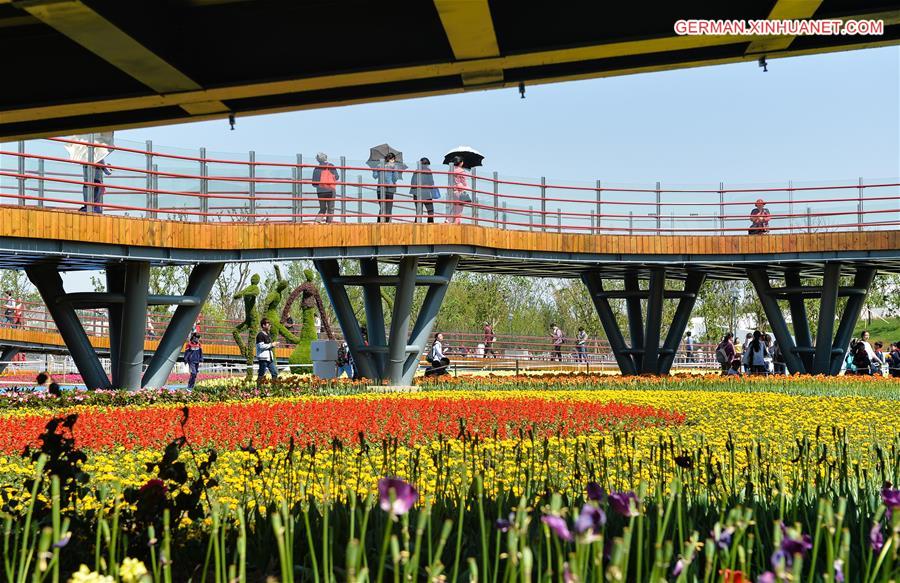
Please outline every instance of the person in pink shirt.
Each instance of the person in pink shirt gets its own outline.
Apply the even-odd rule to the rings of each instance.
[[[469,186],[468,179],[468,174],[463,166],[463,161],[461,157],[455,156],[451,161],[452,188],[450,197],[451,206],[451,210],[446,222],[456,224],[461,224],[461,217],[463,210],[463,203],[471,200],[468,190]]]

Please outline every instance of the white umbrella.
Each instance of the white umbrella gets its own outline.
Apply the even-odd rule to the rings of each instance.
[[[83,163],[88,162],[100,162],[109,155],[111,151],[110,147],[114,145],[114,131],[88,134],[66,136],[65,139],[80,143],[65,143],[64,147],[69,154],[70,160]],[[93,160],[91,160],[90,149],[93,145]]]

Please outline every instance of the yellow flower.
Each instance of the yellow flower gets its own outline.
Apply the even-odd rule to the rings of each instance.
[[[120,577],[123,583],[140,583],[146,580],[149,580],[149,574],[143,562],[139,560],[131,558],[125,558],[120,567],[119,572]]]
[[[113,577],[106,575],[101,575],[98,573],[90,570],[86,565],[82,564],[77,572],[73,573],[72,577],[69,579],[69,583],[114,583]]]

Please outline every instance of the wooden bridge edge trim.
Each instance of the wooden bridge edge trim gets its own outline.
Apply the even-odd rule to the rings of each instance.
[[[514,231],[471,225],[423,224],[357,224],[353,223],[307,224],[266,222],[246,223],[197,223],[110,216],[69,211],[4,206],[0,210],[0,237],[28,239],[45,239],[156,248],[218,250],[465,245],[519,251],[653,255],[715,255],[805,253],[863,250],[900,250],[900,230],[791,233],[756,236],[744,234],[632,235],[584,234]]]

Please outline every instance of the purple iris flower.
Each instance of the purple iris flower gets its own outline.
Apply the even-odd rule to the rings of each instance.
[[[563,576],[563,583],[576,583],[578,580],[576,576],[572,572],[569,565],[567,561],[564,565]]]
[[[72,534],[71,532],[65,532],[59,540],[52,544],[53,548],[62,548],[66,546],[69,542],[71,538]]]
[[[604,495],[604,491],[602,487],[596,482],[589,482],[586,487],[587,493],[587,498],[590,500],[599,502],[603,500]]]
[[[608,495],[609,503],[613,510],[625,517],[639,516],[638,505],[639,503],[635,492],[615,492]]]
[[[574,526],[575,530],[579,535],[587,533],[590,540],[598,540],[606,521],[606,515],[603,510],[590,504],[585,504],[581,510],[575,522]]]
[[[715,530],[710,532],[710,537],[715,540],[715,543],[718,548],[722,550],[728,550],[732,542],[734,527],[729,527],[721,531],[717,536]]]
[[[573,537],[564,519],[558,516],[549,515],[545,515],[541,517],[542,522],[547,525],[554,534],[559,538],[566,541],[571,541]]]
[[[776,581],[775,574],[770,571],[766,571],[757,578],[757,583],[775,583]]]
[[[510,515],[510,519],[505,519],[501,518],[496,520],[495,527],[501,532],[507,532],[512,527],[514,515]]]
[[[835,572],[835,583],[844,583],[845,577],[843,571],[843,561],[840,559],[836,559],[833,564]]]
[[[892,510],[895,509],[900,508],[900,489],[893,489],[885,486],[881,491],[882,501],[887,508]]]
[[[673,568],[672,575],[674,577],[678,577],[682,573],[684,566],[684,560],[680,557]]]
[[[884,538],[882,533],[880,524],[875,523],[872,527],[870,531],[870,547],[875,553],[879,553],[882,549],[884,545]]]
[[[380,506],[384,511],[389,513],[394,516],[400,516],[407,513],[415,504],[418,499],[418,493],[413,486],[401,479],[397,478],[381,478],[378,483],[379,498]],[[391,492],[393,492],[393,501],[391,498]]]
[[[801,539],[796,539],[788,537],[782,539],[781,548],[788,556],[792,557],[797,554],[804,556],[812,547],[812,540],[810,535],[804,534]]]

